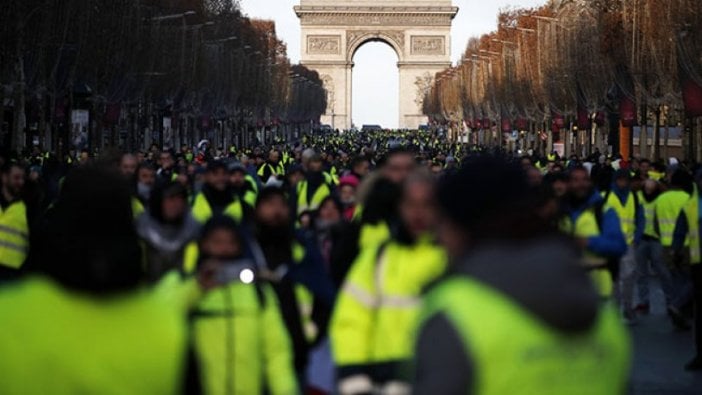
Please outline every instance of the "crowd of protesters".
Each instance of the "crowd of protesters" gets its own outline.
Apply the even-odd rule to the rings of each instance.
[[[700,238],[702,170],[689,163],[613,157],[596,152],[586,158],[514,153],[450,142],[438,134],[413,130],[321,135],[251,147],[212,147],[208,141],[176,150],[153,147],[145,152],[72,152],[62,157],[36,149],[23,155],[3,154],[0,220],[0,394],[48,393],[367,394],[507,394],[617,394],[627,390],[632,349],[627,328],[651,311],[651,286],[661,286],[672,329],[696,331],[687,370],[702,370],[702,259]]]

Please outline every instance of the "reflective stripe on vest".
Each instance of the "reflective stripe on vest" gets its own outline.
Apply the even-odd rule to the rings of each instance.
[[[658,197],[655,211],[659,227],[661,244],[665,247],[671,247],[673,242],[673,235],[678,218],[682,210],[690,197],[686,192],[678,190],[672,190],[664,193]],[[687,239],[685,245],[689,245]]]
[[[633,245],[636,227],[635,223],[636,211],[636,202],[633,193],[629,192],[627,196],[626,202],[623,206],[618,196],[614,193],[610,193],[607,199],[605,207],[610,207],[616,212],[619,218],[621,229],[626,239],[628,245]]]
[[[426,297],[422,317],[424,322],[439,313],[451,323],[471,358],[475,376],[471,393],[479,395],[530,394],[584,395],[589,394],[616,394],[626,392],[631,356],[630,340],[615,311],[608,303],[603,305],[591,328],[576,334],[559,332],[503,293],[469,278],[457,276],[446,280],[433,289]]]
[[[29,247],[29,227],[28,229],[26,206],[23,201],[18,201],[11,204],[4,210],[0,209],[0,265],[15,269],[19,269],[23,264],[26,258]]]
[[[263,177],[265,173],[265,169],[268,168],[270,171],[272,176],[283,176],[285,175],[285,171],[284,166],[282,163],[278,163],[275,167],[269,163],[264,163],[260,168],[257,173],[259,177]],[[268,180],[263,180],[264,182]]]
[[[212,209],[209,203],[203,193],[199,193],[196,197],[192,209],[192,215],[199,223],[203,224],[209,220],[213,215]],[[243,216],[243,209],[241,201],[236,197],[233,202],[228,205],[223,212],[223,214],[229,216],[238,223],[242,222]]]

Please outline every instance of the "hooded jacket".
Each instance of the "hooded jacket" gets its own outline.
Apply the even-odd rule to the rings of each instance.
[[[600,308],[599,296],[585,272],[579,265],[577,252],[561,239],[544,239],[527,244],[506,246],[497,244],[484,246],[459,262],[452,273],[469,277],[503,294],[558,333],[574,335],[586,332],[595,324]],[[430,318],[421,330],[416,347],[417,361],[415,394],[472,394],[475,388],[476,367],[467,348],[447,317],[440,313]]]
[[[145,245],[145,270],[147,280],[151,282],[159,280],[164,274],[173,269],[181,269],[183,262],[185,249],[189,243],[197,238],[201,226],[188,211],[181,224],[169,224],[159,221],[147,212],[137,218],[135,225],[139,236]]]

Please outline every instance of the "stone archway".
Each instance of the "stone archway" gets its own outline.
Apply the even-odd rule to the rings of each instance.
[[[426,117],[421,113],[424,96],[435,74],[450,66],[450,37],[452,21],[458,11],[451,0],[301,0],[301,5],[294,8],[302,27],[302,49],[301,64],[318,71],[328,90],[328,97],[333,98],[321,121],[341,130],[351,128],[352,79],[353,57],[357,50],[369,41],[383,41],[394,49],[398,57],[400,92],[400,115],[399,124],[401,128],[414,128],[426,122]]]

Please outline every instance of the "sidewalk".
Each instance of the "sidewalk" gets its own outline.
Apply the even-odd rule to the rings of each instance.
[[[663,295],[657,287],[653,287],[652,292],[653,302],[651,314],[640,318],[638,325],[631,327],[634,346],[634,357],[632,377],[632,395],[702,395],[702,372],[688,372],[683,369],[685,363],[693,357],[693,337],[691,331],[683,332],[675,331],[666,314],[664,308]]]

